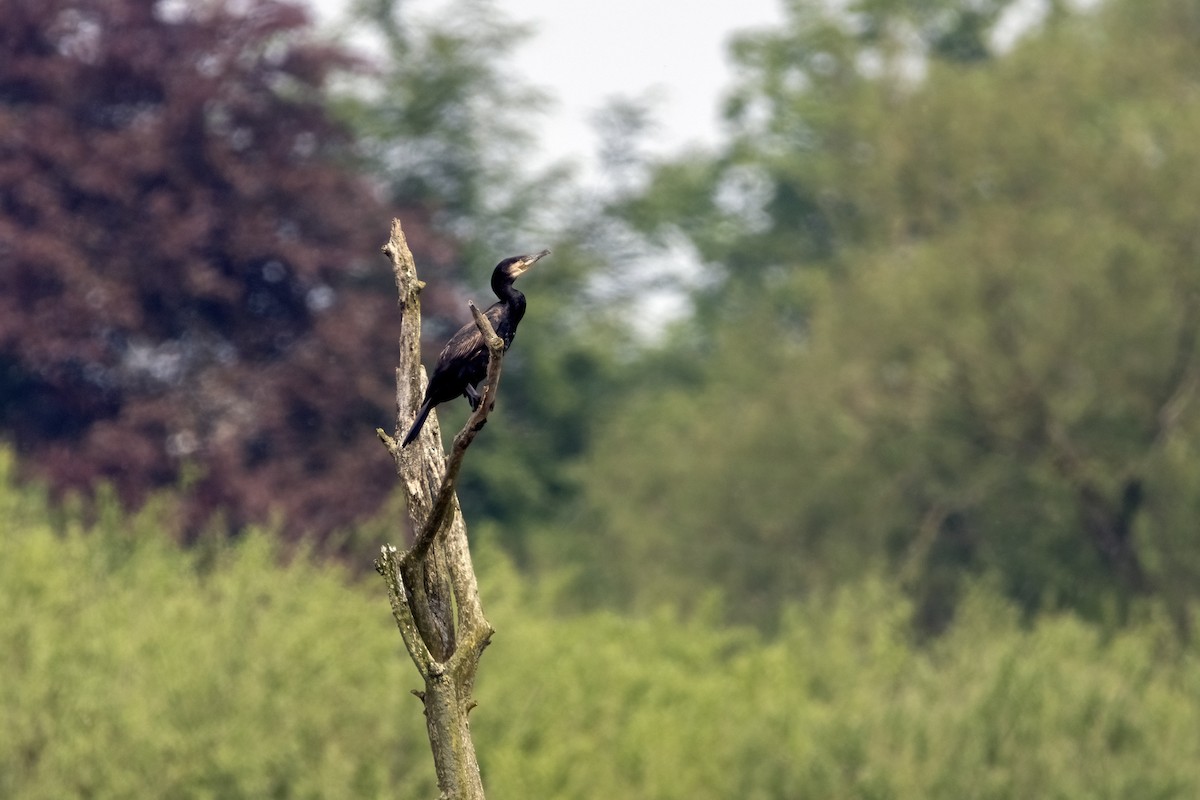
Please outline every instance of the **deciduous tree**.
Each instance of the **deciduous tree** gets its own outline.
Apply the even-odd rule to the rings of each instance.
[[[1181,622],[1200,573],[1188,515],[1197,507],[1195,449],[1200,336],[1200,253],[1185,176],[1200,170],[1200,113],[1191,99],[1198,75],[1192,47],[1200,22],[1191,3],[1159,0],[1152,3],[1110,2],[1097,11],[1056,19],[1006,55],[972,67],[932,63],[921,78],[890,72],[874,76],[821,27],[803,24],[761,37],[747,64],[748,99],[763,113],[745,116],[733,145],[709,159],[668,166],[650,198],[718,264],[712,288],[702,300],[703,384],[637,404],[604,440],[594,512],[607,518],[629,554],[622,565],[655,564],[655,578],[640,572],[625,585],[634,595],[690,584],[688,574],[714,576],[753,615],[790,593],[886,564],[910,581],[926,630],[939,630],[952,616],[959,579],[969,572],[991,571],[1027,611],[1066,605],[1106,619],[1134,597],[1150,593],[1169,599]],[[676,557],[683,531],[688,542],[679,573],[657,574]],[[637,441],[657,456],[640,469],[629,454]],[[729,194],[729,182],[741,173],[752,191]]]
[[[329,76],[358,67],[346,51],[314,39],[301,6],[273,0],[189,4],[135,0],[8,0],[0,4],[0,409],[2,432],[16,443],[26,466],[65,491],[111,482],[130,503],[163,486],[186,484],[191,525],[220,510],[233,525],[284,512],[297,530],[327,532],[375,508],[389,490],[367,432],[390,413],[389,365],[394,346],[394,299],[362,289],[373,249],[370,233],[383,211],[369,186],[349,169],[353,139],[326,109]],[[418,250],[431,246],[429,231],[414,224],[411,235]]]

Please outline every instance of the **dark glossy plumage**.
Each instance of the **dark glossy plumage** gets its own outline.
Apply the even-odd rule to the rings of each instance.
[[[461,396],[466,396],[473,410],[481,400],[476,386],[486,377],[488,358],[487,346],[473,320],[455,333],[442,350],[429,382],[421,405],[414,421],[401,446],[406,446],[416,439],[433,407]],[[499,301],[483,311],[496,333],[503,339],[505,351],[511,346],[518,326],[526,311],[526,301],[524,295],[513,287],[514,280],[540,259],[549,254],[549,249],[538,253],[508,258],[500,262],[494,269],[491,280],[491,287]]]

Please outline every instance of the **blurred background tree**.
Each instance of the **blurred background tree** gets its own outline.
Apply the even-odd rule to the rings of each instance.
[[[161,487],[187,483],[189,529],[217,511],[234,527],[283,512],[292,531],[325,534],[381,502],[390,488],[385,462],[360,432],[389,414],[391,392],[386,367],[392,347],[391,301],[356,286],[375,248],[363,221],[388,215],[367,184],[347,168],[354,140],[326,109],[329,77],[361,66],[344,51],[314,41],[301,8],[282,2],[186,4],[57,0],[45,3],[0,3],[4,58],[0,74],[0,166],[4,186],[0,233],[6,248],[0,280],[0,422],[31,470],[64,491],[110,482],[134,505]],[[413,225],[417,244],[432,238]]]
[[[599,441],[590,508],[627,555],[617,560],[625,597],[692,596],[715,580],[746,618],[767,619],[781,599],[882,567],[909,581],[923,628],[938,631],[949,621],[963,576],[990,571],[1026,611],[1066,607],[1115,620],[1131,597],[1153,591],[1180,612],[1197,585],[1193,529],[1176,515],[1198,501],[1180,479],[1196,428],[1198,246],[1184,179],[1200,161],[1200,111],[1187,98],[1198,80],[1193,43],[1200,23],[1188,3],[1110,3],[1088,14],[1050,16],[1042,28],[998,58],[961,60],[962,47],[931,46],[884,70],[879,59],[891,51],[855,17],[791,6],[788,28],[743,38],[733,49],[743,77],[728,106],[732,141],[721,151],[661,165],[651,188],[617,210],[652,235],[681,231],[713,267],[692,325],[704,378],[670,393],[646,392]],[[856,4],[883,12],[907,5]]]

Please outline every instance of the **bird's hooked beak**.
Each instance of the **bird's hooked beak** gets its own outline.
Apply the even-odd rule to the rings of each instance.
[[[511,268],[511,274],[515,277],[520,276],[531,268],[537,261],[550,254],[550,250],[546,249],[534,254],[524,255],[517,258]]]

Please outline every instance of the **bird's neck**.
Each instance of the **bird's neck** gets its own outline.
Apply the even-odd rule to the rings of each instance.
[[[493,291],[501,303],[514,310],[518,310],[523,313],[526,303],[524,295],[514,287],[511,281],[497,280],[493,280],[492,285]]]
[[[493,321],[497,334],[504,340],[506,349],[511,345],[517,327],[526,312],[526,300],[523,294],[512,286],[512,282],[494,281],[492,287],[499,300],[496,306],[501,310]]]

